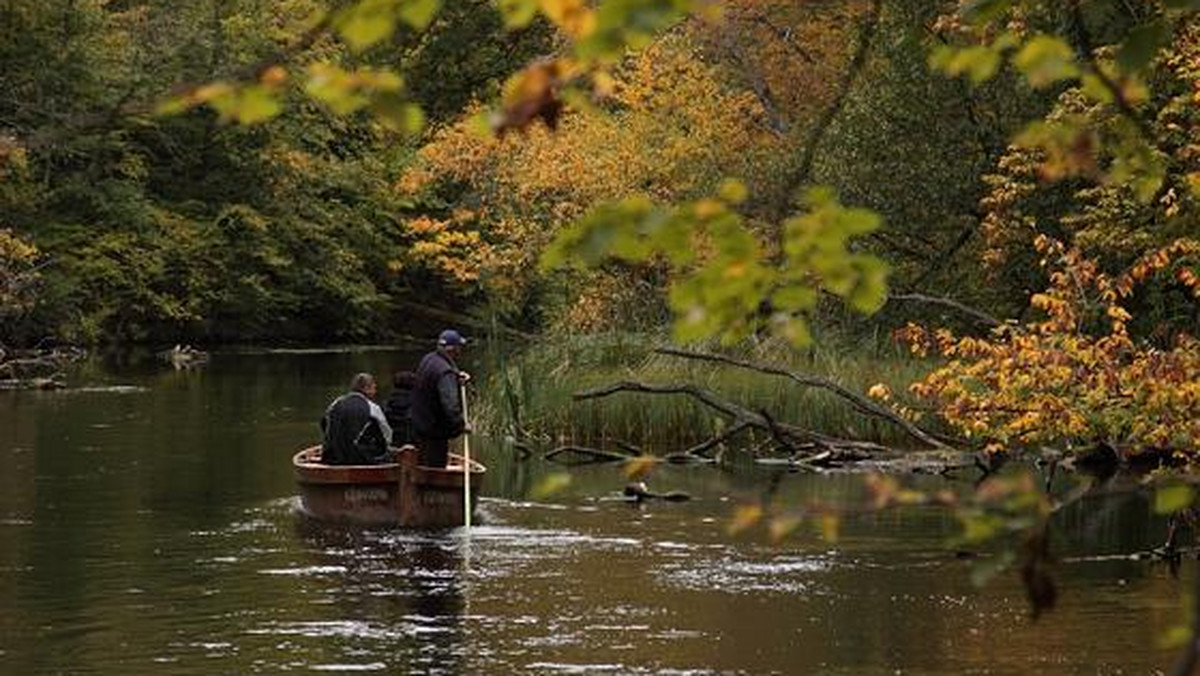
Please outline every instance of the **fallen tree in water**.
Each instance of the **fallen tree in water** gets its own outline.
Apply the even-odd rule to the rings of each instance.
[[[573,396],[576,401],[600,399],[624,392],[657,395],[683,395],[721,414],[727,422],[722,430],[710,438],[687,449],[665,456],[665,460],[677,462],[711,462],[720,460],[726,444],[736,437],[752,431],[764,433],[778,452],[786,453],[788,464],[816,469],[839,467],[866,461],[895,460],[903,455],[899,450],[873,442],[840,437],[812,430],[793,423],[778,420],[765,409],[753,410],[727,400],[710,390],[688,383],[654,383],[626,380],[576,392]],[[802,386],[817,388],[834,394],[860,414],[880,419],[897,426],[912,438],[935,450],[948,451],[953,450],[946,442],[890,410],[828,379],[798,373],[777,367],[711,353],[660,347],[654,351],[659,354],[731,366],[764,374],[785,377]],[[553,460],[566,453],[587,462],[614,462],[629,459],[629,455],[597,449],[570,446],[557,448],[544,457]]]
[[[832,393],[844,400],[853,408],[862,414],[879,418],[895,424],[913,438],[932,447],[945,449],[950,447],[934,435],[921,429],[913,423],[889,409],[830,380],[816,376],[798,373],[777,367],[757,364],[744,360],[711,353],[691,351],[674,348],[660,348],[654,351],[660,354],[717,363],[754,371],[765,374],[785,377],[803,386],[818,388]]]
[[[689,384],[651,384],[632,381],[624,381],[576,393],[576,400],[584,400],[606,397],[621,392],[632,392],[662,395],[686,395],[725,415],[729,420],[728,429],[713,439],[703,443],[688,450],[692,454],[701,453],[745,430],[756,429],[768,433],[783,447],[795,454],[814,453],[829,450],[848,450],[852,449],[879,454],[891,454],[897,452],[890,448],[871,442],[842,439],[816,432],[794,425],[773,420],[765,411],[755,412],[722,399],[712,392]]]
[[[86,354],[83,350],[71,347],[61,348],[18,350],[9,351],[0,346],[0,390],[25,389],[39,389],[43,390],[60,389],[66,386],[64,369],[68,365],[79,360]]]

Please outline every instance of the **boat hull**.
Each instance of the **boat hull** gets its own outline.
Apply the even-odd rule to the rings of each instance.
[[[464,524],[464,511],[462,457],[452,454],[447,469],[418,466],[414,447],[408,446],[396,451],[397,462],[377,465],[330,466],[319,463],[320,447],[316,446],[298,452],[293,457],[293,468],[299,489],[302,509],[308,515],[319,520],[374,525],[393,525],[422,528],[447,528]],[[486,468],[478,462],[471,461],[471,506],[474,510]]]

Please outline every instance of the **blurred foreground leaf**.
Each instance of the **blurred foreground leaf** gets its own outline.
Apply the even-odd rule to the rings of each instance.
[[[1168,486],[1159,488],[1156,493],[1154,507],[1155,513],[1161,515],[1172,514],[1191,506],[1195,498],[1195,491],[1190,485],[1179,484],[1181,485]]]
[[[649,475],[658,461],[657,457],[649,455],[643,455],[631,459],[625,462],[623,469],[626,478],[632,480],[642,479]]]
[[[560,472],[544,476],[538,483],[534,485],[530,492],[530,498],[537,500],[545,499],[563,491],[571,484],[572,480],[570,474],[564,472]]]
[[[735,507],[733,515],[731,520],[727,526],[727,532],[731,535],[736,535],[744,532],[760,523],[764,516],[764,510],[762,506],[758,504],[746,504]]]
[[[840,534],[840,527],[841,521],[839,516],[835,514],[827,514],[821,515],[818,521],[821,535],[826,542],[832,544],[838,541]]]

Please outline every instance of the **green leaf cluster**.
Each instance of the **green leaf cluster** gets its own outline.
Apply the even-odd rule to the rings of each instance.
[[[332,23],[338,33],[354,51],[361,51],[373,46],[392,36],[399,24],[403,23],[417,30],[425,30],[441,7],[441,0],[360,0],[333,14]]]
[[[1170,2],[1138,9],[1128,6],[1118,8],[1107,2],[1070,4],[1064,8],[1033,0],[988,0],[964,4],[956,16],[974,29],[974,39],[942,45],[931,51],[930,65],[951,76],[967,75],[975,85],[995,77],[1005,56],[1030,87],[1042,89],[1074,87],[1093,103],[1113,107],[1126,123],[1099,129],[1082,116],[1031,122],[1017,141],[1044,150],[1049,157],[1048,177],[1059,178],[1094,173],[1111,183],[1134,183],[1133,192],[1145,203],[1157,195],[1167,167],[1161,148],[1157,148],[1139,106],[1147,99],[1146,80],[1153,75],[1154,64],[1180,28],[1193,19],[1189,2]],[[1095,166],[1094,158],[1080,156],[1096,152],[1080,142],[1085,139],[1099,140],[1107,130],[1116,137],[1106,147],[1112,158],[1107,170]]]
[[[687,16],[696,4],[694,0],[602,0],[596,7],[595,28],[575,45],[575,53],[584,60],[615,61],[623,55],[626,49],[637,49],[644,46],[658,34]]]
[[[872,255],[850,251],[850,239],[875,231],[881,219],[870,211],[843,207],[830,189],[812,189],[805,195],[806,212],[785,222],[782,257],[772,265],[758,239],[735,209],[748,196],[741,182],[727,181],[718,192],[719,196],[674,206],[659,206],[640,196],[601,206],[560,234],[547,249],[541,261],[545,268],[568,266],[595,267],[610,259],[639,264],[661,258],[675,271],[668,298],[676,317],[674,328],[677,339],[687,342],[715,336],[732,343],[765,328],[776,332],[798,345],[806,345],[812,338],[805,318],[816,306],[822,290],[843,298],[854,309],[869,315],[880,307],[886,298],[887,265]]]

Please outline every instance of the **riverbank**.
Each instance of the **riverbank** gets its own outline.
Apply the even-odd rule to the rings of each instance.
[[[799,353],[780,341],[767,341],[745,346],[729,354],[758,365],[768,365],[810,380],[803,383],[784,373],[769,374],[727,363],[716,363],[660,350],[670,343],[665,335],[650,333],[611,333],[547,339],[512,353],[490,348],[480,359],[485,376],[476,394],[475,419],[481,430],[534,444],[631,445],[659,455],[682,450],[726,433],[738,420],[705,402],[708,394],[743,411],[820,434],[901,449],[928,447],[896,421],[864,411],[865,404],[877,405],[866,394],[880,384],[904,402],[905,387],[930,369],[929,361],[916,359],[885,339],[853,340],[831,335],[811,348]],[[579,395],[616,384],[647,386],[639,390],[581,399]],[[760,430],[754,438],[737,441],[749,448],[771,445],[771,435]]]

